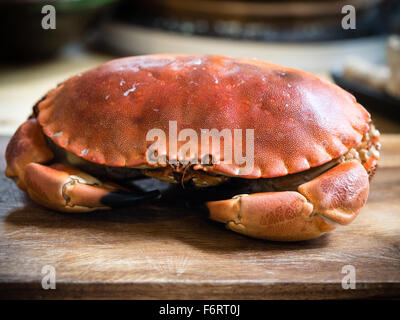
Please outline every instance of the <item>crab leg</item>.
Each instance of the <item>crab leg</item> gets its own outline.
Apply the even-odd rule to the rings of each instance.
[[[348,224],[354,219],[367,200],[369,187],[368,174],[362,165],[357,161],[344,162],[329,170],[313,180],[298,186],[298,192],[294,191],[269,192],[246,195],[239,195],[227,200],[207,202],[211,219],[225,223],[227,227],[233,231],[257,238],[282,241],[295,241],[315,238],[336,228],[330,223]]]
[[[47,145],[36,119],[30,119],[19,128],[11,140],[6,152],[7,165],[6,175],[16,180],[19,187],[27,192],[33,200],[49,208],[62,211],[79,212],[84,212],[115,207],[128,206],[150,198],[154,198],[159,196],[158,190],[136,195],[124,191],[125,189],[115,184],[104,183],[88,174],[68,165],[57,163],[47,166],[46,163],[53,159],[53,154]]]

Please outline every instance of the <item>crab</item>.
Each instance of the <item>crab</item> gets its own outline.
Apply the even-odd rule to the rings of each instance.
[[[70,212],[89,212],[123,206],[129,206],[161,196],[158,190],[135,193],[125,183],[143,176],[178,184],[200,196],[213,194],[203,198],[211,219],[225,224],[228,229],[251,237],[280,241],[295,241],[311,239],[353,221],[367,201],[370,180],[375,171],[379,157],[379,131],[375,129],[369,114],[352,95],[333,84],[309,73],[261,61],[212,55],[147,55],[114,60],[66,80],[50,91],[34,106],[32,115],[18,129],[9,142],[6,152],[7,167],[6,174],[37,203],[54,210]],[[206,128],[254,129],[254,164],[253,169],[244,173],[240,164],[224,164],[221,151],[213,148],[207,154],[214,160],[210,163],[176,163],[167,158],[165,163],[150,163],[148,156],[150,143],[145,134],[154,127],[168,131],[169,120],[177,120],[178,129],[190,128],[196,131]],[[194,155],[201,158],[204,154]]]

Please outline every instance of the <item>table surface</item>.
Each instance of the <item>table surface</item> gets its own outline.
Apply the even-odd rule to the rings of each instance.
[[[296,243],[277,243],[252,239],[226,230],[223,225],[209,221],[205,213],[190,210],[180,205],[164,206],[149,204],[134,208],[103,212],[70,214],[53,212],[35,204],[8,179],[4,177],[4,150],[9,138],[0,136],[0,298],[101,298],[167,299],[268,299],[394,297],[400,297],[400,135],[384,135],[382,139],[383,151],[379,169],[372,182],[369,200],[357,219],[350,226],[342,227],[317,239]],[[42,290],[42,268],[47,265],[54,266],[56,273],[56,290]],[[356,289],[343,290],[342,285],[342,268],[347,265],[354,266],[356,274]]]

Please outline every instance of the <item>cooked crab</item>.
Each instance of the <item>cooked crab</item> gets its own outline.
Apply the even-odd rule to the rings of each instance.
[[[379,155],[379,133],[372,124],[369,113],[348,93],[336,86],[308,73],[260,61],[219,56],[183,55],[153,55],[118,59],[68,79],[49,92],[34,107],[32,116],[16,131],[7,148],[6,155],[7,164],[6,175],[11,178],[37,202],[54,210],[83,212],[133,204],[159,195],[157,191],[138,194],[130,193],[124,182],[144,175],[194,188],[200,195],[211,189],[212,199],[206,198],[211,219],[225,223],[229,229],[253,237],[273,240],[290,241],[310,239],[332,230],[335,223],[346,225],[354,219],[366,202],[369,190],[369,179],[375,171]],[[205,128],[254,129],[254,164],[252,172],[243,173],[239,164],[224,164],[220,150],[212,149],[209,154],[214,161],[206,165],[189,163],[185,165],[149,163],[147,155],[150,143],[145,134],[154,127],[168,132],[169,120],[176,120],[180,129],[189,128],[198,131]]]

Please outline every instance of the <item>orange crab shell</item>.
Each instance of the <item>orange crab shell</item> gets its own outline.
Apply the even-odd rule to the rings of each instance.
[[[169,121],[177,120],[178,132],[187,127],[200,133],[201,129],[243,129],[254,129],[254,169],[241,176],[247,178],[271,178],[299,172],[321,165],[344,154],[351,148],[359,144],[369,127],[370,115],[351,95],[340,88],[308,73],[260,61],[219,56],[173,55],[151,55],[114,60],[99,67],[68,79],[46,95],[37,105],[37,118],[45,134],[57,145],[78,156],[95,163],[119,167],[135,167],[149,165],[146,154],[153,141],[146,141],[146,135],[149,130],[156,128],[162,129],[168,135]],[[201,169],[228,175],[237,176],[241,169],[240,165],[217,163],[213,166]],[[220,150],[211,150],[211,154],[218,160],[223,160]],[[185,143],[178,141],[178,148]]]

